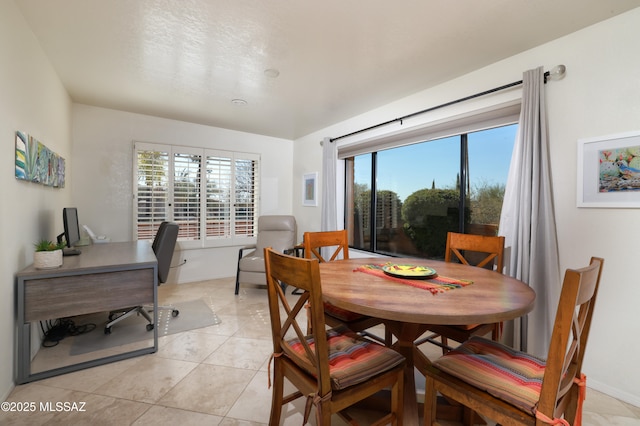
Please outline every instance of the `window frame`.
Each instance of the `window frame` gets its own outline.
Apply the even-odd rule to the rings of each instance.
[[[518,99],[443,119],[425,123],[405,129],[342,144],[337,147],[338,159],[345,160],[344,212],[344,222],[349,230],[353,229],[354,223],[350,206],[354,204],[354,196],[353,191],[354,185],[353,166],[355,157],[360,155],[371,154],[371,190],[370,211],[375,213],[377,206],[376,194],[377,168],[376,156],[379,151],[456,136],[458,137],[460,145],[460,216],[464,215],[464,209],[466,201],[467,172],[468,162],[465,155],[468,151],[468,144],[467,135],[471,133],[509,125],[518,124],[522,100]],[[350,231],[350,248],[369,253],[395,256],[391,254],[378,252],[376,245],[377,240],[376,215],[371,213],[369,226],[372,231],[368,248],[354,247],[351,240],[352,235]],[[460,224],[461,228],[465,225],[461,217]]]
[[[521,108],[521,98],[445,118],[426,122],[386,133],[366,138],[358,139],[351,138],[349,142],[341,143],[337,146],[337,158],[342,160],[366,153],[371,153],[388,149],[459,135],[463,133],[470,133],[516,123],[518,122]]]

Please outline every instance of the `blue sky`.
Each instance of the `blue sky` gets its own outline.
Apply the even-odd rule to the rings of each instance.
[[[394,190],[403,201],[412,193],[419,189],[431,187],[434,180],[437,188],[454,187],[459,168],[459,148],[458,137],[454,137],[378,152],[378,190]],[[506,182],[517,125],[513,125],[469,134],[469,152],[471,185],[482,182],[490,184]],[[361,183],[370,181],[370,166],[363,161],[356,162],[356,182]]]

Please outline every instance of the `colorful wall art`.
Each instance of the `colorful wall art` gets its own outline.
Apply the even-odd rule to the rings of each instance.
[[[603,150],[599,151],[599,160],[600,164],[599,177],[599,192],[624,191],[640,191],[640,146],[631,146],[620,149]]]
[[[577,207],[628,208],[640,208],[640,131],[635,131],[613,135],[582,139],[578,141]]]
[[[20,180],[24,180],[39,183],[48,186],[63,188],[65,185],[65,159],[53,152],[38,140],[30,136],[26,132],[17,131],[15,141],[16,158],[15,161],[15,177]]]

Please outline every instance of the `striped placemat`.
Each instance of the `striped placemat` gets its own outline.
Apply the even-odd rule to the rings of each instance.
[[[425,279],[405,279],[391,276],[385,273],[382,268],[385,266],[394,264],[391,262],[380,264],[367,264],[360,266],[353,271],[356,272],[362,272],[377,276],[400,283],[427,290],[434,294],[441,293],[449,290],[463,287],[472,284],[473,281],[451,278],[438,275]]]

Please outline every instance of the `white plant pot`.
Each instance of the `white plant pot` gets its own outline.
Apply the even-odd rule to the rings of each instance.
[[[34,267],[37,269],[48,269],[57,268],[61,266],[63,262],[63,253],[61,249],[51,251],[44,251],[34,252]]]

